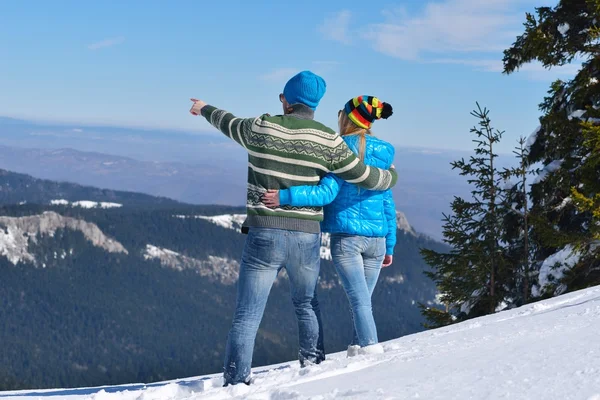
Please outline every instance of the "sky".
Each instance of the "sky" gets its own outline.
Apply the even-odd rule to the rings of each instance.
[[[519,136],[527,136],[536,128],[540,114],[538,107],[554,78],[572,78],[578,67],[571,65],[546,71],[538,64],[525,65],[517,74],[502,75],[502,53],[522,31],[526,13],[538,6],[555,6],[557,0],[423,0],[362,2],[307,0],[300,2],[283,2],[232,0],[225,3],[216,1],[102,1],[0,1],[0,116],[47,121],[166,129],[201,134],[215,130],[205,121],[188,113],[193,96],[242,117],[281,113],[278,96],[288,78],[302,70],[310,70],[324,77],[328,89],[316,113],[317,120],[336,128],[338,111],[348,99],[363,94],[376,96],[394,106],[394,116],[373,126],[375,135],[402,146],[467,150],[473,148],[471,128],[477,121],[470,113],[477,104],[489,108],[493,126],[505,132],[499,151],[510,152]]]

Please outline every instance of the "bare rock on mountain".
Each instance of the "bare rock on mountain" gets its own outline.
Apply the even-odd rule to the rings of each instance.
[[[417,235],[415,231],[410,224],[407,219],[404,213],[400,211],[396,211],[396,215],[397,227],[398,229],[415,236]]]
[[[143,257],[147,260],[155,259],[159,260],[162,266],[174,269],[179,271],[188,270],[195,270],[199,275],[204,276],[228,285],[234,284],[237,280],[239,272],[239,262],[226,258],[213,256],[209,256],[207,260],[201,260],[183,255],[174,251],[148,244]]]
[[[81,232],[87,240],[97,247],[102,248],[111,253],[120,253],[129,254],[121,243],[108,237],[94,224],[78,219],[63,216],[55,212],[45,212],[39,215],[19,217],[12,217],[0,216],[0,255],[7,257],[9,261],[16,265],[23,260],[38,265],[35,257],[29,253],[29,243],[37,243],[38,236],[53,236],[58,229],[68,229]]]

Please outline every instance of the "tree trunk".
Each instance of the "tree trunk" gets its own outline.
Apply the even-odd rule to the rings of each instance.
[[[526,187],[527,179],[526,180],[527,174],[526,161],[523,146],[523,142],[521,142],[522,155],[522,171],[523,187],[522,185],[524,204],[523,208],[524,224],[524,278],[523,299],[524,303],[528,303],[529,289],[529,242],[528,237],[529,233],[528,226],[528,202],[527,185]]]
[[[496,244],[498,241],[496,235],[495,227],[497,223],[495,212],[495,199],[496,193],[494,167],[493,142],[494,138],[488,130],[488,134],[490,157],[490,204],[489,209],[492,221],[494,225],[492,227],[490,248],[491,260],[490,293],[490,313],[495,313],[495,297],[496,275]]]

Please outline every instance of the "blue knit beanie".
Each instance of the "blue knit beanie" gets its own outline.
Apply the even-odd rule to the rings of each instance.
[[[326,83],[321,77],[309,71],[302,71],[290,79],[285,85],[283,93],[285,98],[290,105],[300,103],[305,105],[314,110],[316,109],[321,99],[324,95],[326,90]]]

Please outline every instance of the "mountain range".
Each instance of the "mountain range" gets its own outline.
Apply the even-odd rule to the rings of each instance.
[[[190,204],[217,204],[241,206],[245,203],[245,188],[247,169],[247,156],[242,148],[217,132],[187,132],[119,127],[97,126],[35,122],[0,117],[0,168],[52,180],[67,181],[109,189],[140,192],[175,199]],[[405,213],[417,230],[441,239],[442,213],[449,212],[449,205],[455,195],[466,197],[471,195],[466,180],[451,169],[450,162],[471,155],[462,151],[402,147],[400,135],[394,144],[396,149],[395,164],[399,174],[399,181],[393,191],[397,207]],[[513,157],[501,155],[497,161],[502,165],[512,165]]]
[[[71,183],[49,181],[7,171],[0,171],[0,292],[0,344],[0,389],[68,387],[154,381],[221,371],[225,340],[231,321],[235,300],[235,284],[245,237],[239,228],[245,217],[245,208],[217,205],[193,205],[138,193],[94,188]],[[374,311],[381,340],[385,340],[423,330],[418,303],[435,304],[435,286],[423,273],[427,268],[419,253],[421,247],[447,251],[446,246],[416,232],[399,211],[399,230],[394,265],[383,270],[373,298]],[[256,342],[255,365],[265,365],[295,359],[297,350],[297,329],[286,276],[283,270],[273,288]],[[328,237],[323,235],[322,265],[318,291],[323,310],[326,350],[330,352],[344,349],[350,340],[351,324],[347,300],[334,271],[328,250]]]

